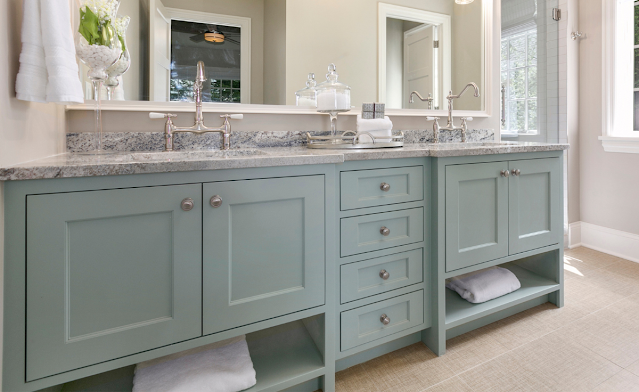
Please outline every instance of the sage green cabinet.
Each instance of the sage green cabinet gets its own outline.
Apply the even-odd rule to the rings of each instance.
[[[29,381],[201,336],[201,184],[34,195],[27,196],[26,291],[26,380]],[[192,197],[194,208],[188,212],[181,209],[181,201]]]
[[[511,173],[509,180],[509,254],[515,254],[531,250],[562,241],[563,234],[562,225],[562,219],[556,218],[562,214],[562,179],[561,160],[557,158],[509,161]]]
[[[446,271],[448,272],[507,256],[559,243],[563,236],[561,224],[562,220],[555,217],[562,212],[562,173],[561,162],[559,158],[520,160],[498,162],[451,165],[446,167]]]
[[[508,256],[508,178],[501,176],[501,172],[508,170],[508,162],[483,163],[446,166],[446,271],[451,271],[503,257]]]
[[[204,334],[214,333],[325,304],[325,242],[324,175],[310,176],[220,182],[204,184],[203,237],[204,241],[203,274],[203,322]],[[221,198],[221,205],[213,207],[210,202],[215,197]]]

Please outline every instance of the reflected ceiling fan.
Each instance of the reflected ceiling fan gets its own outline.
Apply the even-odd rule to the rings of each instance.
[[[194,42],[200,42],[204,41],[212,43],[217,44],[227,41],[240,46],[240,42],[235,39],[240,33],[239,32],[223,31],[223,26],[219,26],[208,24],[206,26],[206,30],[200,32],[188,38]]]

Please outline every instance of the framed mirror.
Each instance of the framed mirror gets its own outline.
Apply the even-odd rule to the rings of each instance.
[[[447,109],[446,97],[452,90],[456,95],[468,82],[475,82],[482,92],[479,99],[469,94],[455,101],[456,114],[486,117],[490,115],[491,92],[489,88],[491,76],[493,0],[474,0],[467,4],[458,4],[459,0],[394,0],[392,4],[370,0],[328,1],[296,0],[126,0],[121,3],[119,14],[132,17],[125,39],[133,62],[131,68],[122,77],[109,102],[104,102],[104,110],[161,110],[192,111],[193,89],[197,61],[204,61],[207,80],[203,92],[204,110],[281,113],[310,113],[316,110],[309,106],[295,106],[295,92],[305,87],[309,73],[315,74],[317,83],[324,81],[329,63],[336,64],[340,81],[350,86],[353,112],[357,112],[363,102],[385,102],[390,114],[413,115],[442,115]],[[81,65],[81,76],[86,86],[85,100],[93,100],[93,93],[86,78],[86,70]],[[409,99],[413,91],[431,100]],[[69,109],[89,109],[87,105],[70,105]]]

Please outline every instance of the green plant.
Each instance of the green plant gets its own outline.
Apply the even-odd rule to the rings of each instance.
[[[92,11],[90,7],[80,8],[80,22],[78,31],[87,41],[91,45],[100,45],[107,46],[116,35],[122,46],[122,50],[125,51],[125,43],[123,37],[115,32],[115,29],[110,20],[102,20]]]

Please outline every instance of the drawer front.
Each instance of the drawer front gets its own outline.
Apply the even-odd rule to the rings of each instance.
[[[340,176],[341,186],[341,210],[346,210],[424,200],[424,170],[423,166],[408,167],[341,172]]]
[[[341,219],[341,256],[343,257],[368,252],[424,241],[424,211],[421,207],[398,211],[345,218]],[[384,228],[388,230],[387,235],[381,233]]]
[[[396,289],[423,282],[423,249],[416,250],[349,264],[341,265],[341,304]]]
[[[415,292],[347,311],[341,313],[341,352],[390,335],[418,326],[424,322],[423,313],[424,294],[423,289]],[[387,325],[382,322],[384,315],[389,319]]]

